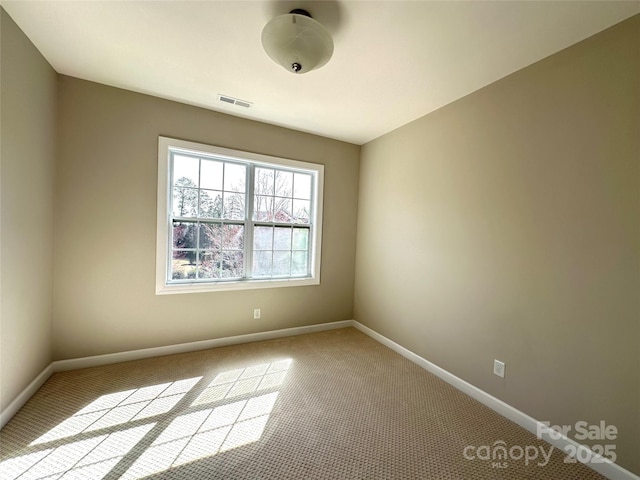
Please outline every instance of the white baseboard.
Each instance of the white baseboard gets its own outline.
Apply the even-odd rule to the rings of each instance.
[[[546,425],[502,401],[443,369],[360,323],[354,320],[352,323],[355,328],[448,383],[503,416],[524,428],[535,435],[539,432],[544,432]],[[584,463],[590,468],[611,480],[640,480],[640,477],[614,463],[606,461],[587,447],[566,436],[541,434],[542,439],[564,452],[567,446],[582,451],[587,451],[588,455],[582,458],[594,458],[598,460],[603,460],[603,463]]]
[[[54,372],[105,365],[127,361],[201,350],[225,346],[286,337],[322,331],[350,327],[354,327],[380,343],[384,345],[510,420],[536,435],[544,428],[544,424],[443,369],[353,319],[335,322],[276,330],[194,342],[122,352],[53,362],[46,368],[0,413],[0,429],[4,426],[44,383]],[[586,465],[611,480],[640,480],[640,477],[614,463],[587,463]],[[555,447],[564,450],[568,446],[582,450],[588,450],[595,458],[599,457],[585,446],[565,436],[555,436],[542,435],[543,439]]]
[[[55,372],[113,364],[127,361],[201,350],[225,346],[267,340],[354,326],[353,320],[343,320],[329,323],[283,329],[193,342],[129,351],[74,359],[55,361],[45,368],[0,414],[0,429],[4,426],[45,382]]]
[[[2,428],[35,393],[46,381],[54,372],[53,364],[50,364],[3,410],[0,413],[0,428]]]

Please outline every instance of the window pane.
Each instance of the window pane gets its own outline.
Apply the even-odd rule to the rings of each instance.
[[[244,273],[243,264],[243,252],[239,251],[231,251],[227,252],[223,252],[222,257],[222,278],[235,278],[242,277]]]
[[[271,221],[273,218],[273,197],[268,197],[257,195],[256,194],[254,202],[254,212],[253,219],[260,221]]]
[[[275,205],[274,212],[274,222],[290,223],[293,221],[292,208],[292,200],[290,199],[276,197],[274,200]]]
[[[256,226],[254,229],[254,250],[272,250],[273,229],[272,227]]]
[[[220,250],[222,247],[222,225],[218,224],[202,223],[200,225],[200,232],[199,245],[200,249],[215,250]]]
[[[283,197],[291,197],[293,190],[293,173],[291,172],[275,171],[275,195]]]
[[[255,168],[255,182],[254,189],[256,194],[270,195],[274,195],[274,170],[270,169],[260,168]]]
[[[222,218],[222,192],[218,191],[200,190],[200,216],[204,218]]]
[[[308,273],[308,253],[304,251],[294,251],[292,254],[291,275],[304,275]]]
[[[200,259],[198,267],[198,278],[220,278],[220,264],[221,254],[217,252],[200,252]]]
[[[226,250],[243,250],[244,246],[244,226],[240,225],[225,225],[223,229],[222,235],[223,237],[222,248]]]
[[[290,269],[291,251],[273,251],[273,275],[290,275]]]
[[[300,199],[311,199],[311,184],[312,176],[308,174],[295,173],[294,178],[294,188],[293,197]]]
[[[308,245],[309,229],[305,228],[293,228],[293,250],[308,250]]]
[[[189,248],[196,248],[196,228],[197,224],[194,222],[179,222],[173,221],[173,239],[172,243],[174,248],[180,248],[184,249]]]
[[[181,251],[177,250],[172,253],[171,276],[172,280],[189,279],[194,279],[196,276],[196,262],[195,264],[196,255],[196,251]]]
[[[297,200],[293,199],[293,208],[294,218],[296,223],[309,223],[310,215],[310,201],[304,200]]]
[[[291,239],[292,229],[287,227],[276,227],[274,234],[274,250],[291,250]]]
[[[240,192],[245,193],[246,170],[246,166],[237,164],[227,163],[226,162],[225,167],[224,190],[227,191]]]
[[[173,179],[174,185],[179,186],[197,187],[199,183],[199,159],[197,158],[178,155],[174,155],[173,160]]]
[[[224,210],[223,214],[225,219],[242,220],[245,218],[245,201],[244,203],[245,196],[244,194],[234,193],[230,193],[224,192]]]
[[[198,203],[198,190],[190,188],[181,188],[173,187],[173,215],[177,217],[195,217],[196,215]]]
[[[254,251],[253,258],[253,275],[258,277],[263,276],[269,276],[271,273],[271,267],[272,251]]]
[[[206,160],[201,160],[201,175],[200,188],[215,190],[222,190],[223,168],[223,163],[218,161]]]

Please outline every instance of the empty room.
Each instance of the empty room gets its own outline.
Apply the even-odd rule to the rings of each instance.
[[[640,480],[640,1],[417,1],[389,0],[134,1],[0,0],[0,480],[233,479]]]

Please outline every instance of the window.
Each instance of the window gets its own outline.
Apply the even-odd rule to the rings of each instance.
[[[304,162],[261,155],[160,137],[159,141],[157,263],[156,294],[307,285],[319,285],[323,166]]]

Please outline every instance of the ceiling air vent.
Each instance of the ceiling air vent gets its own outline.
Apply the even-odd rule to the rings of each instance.
[[[218,101],[242,107],[247,108],[248,108],[253,104],[250,102],[242,100],[226,95],[218,94]]]

